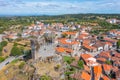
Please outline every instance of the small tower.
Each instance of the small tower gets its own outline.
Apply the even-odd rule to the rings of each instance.
[[[39,54],[38,49],[38,47],[39,43],[38,45],[37,40],[32,39],[31,42],[31,49],[32,59],[36,60],[37,59],[39,58],[38,52]]]

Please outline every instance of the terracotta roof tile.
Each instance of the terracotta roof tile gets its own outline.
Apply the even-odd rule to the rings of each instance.
[[[106,76],[105,75],[101,78],[104,80],[111,80]]]
[[[93,49],[91,50],[96,49],[95,47],[87,45],[88,44],[83,44],[83,48],[84,47],[90,50]]]
[[[94,56],[91,55],[89,54],[81,54],[81,56],[84,60],[89,58]]]
[[[83,71],[81,75],[81,78],[85,80],[90,80],[91,78],[91,77],[87,72]]]
[[[90,68],[86,65],[84,65],[84,70],[90,72]]]
[[[61,53],[64,52],[72,53],[74,51],[72,49],[60,47],[58,47],[57,46],[56,51]]]
[[[97,80],[98,80],[102,73],[102,70],[101,65],[96,66],[93,67],[94,69],[93,68],[94,72],[94,77],[95,75],[94,79]]]
[[[79,42],[70,40],[65,38],[62,38],[58,40],[60,43],[65,44],[71,45],[75,44],[79,44]]]
[[[111,58],[110,52],[104,51],[99,54],[100,57]]]
[[[114,53],[114,56],[120,58],[120,53],[116,53],[115,55]]]
[[[110,71],[112,69],[112,65],[104,64],[102,65],[104,70],[106,71]]]
[[[78,32],[64,32],[61,34],[73,35],[74,35]]]
[[[97,61],[100,61],[105,62],[106,60],[107,59],[103,58],[99,57],[101,58],[97,58]]]

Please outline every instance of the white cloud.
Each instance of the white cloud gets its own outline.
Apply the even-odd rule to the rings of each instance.
[[[91,1],[84,1],[80,2],[82,1],[73,2],[67,1],[63,2],[53,1],[54,0],[50,1],[49,0],[41,1],[31,1],[33,2],[29,1],[15,0],[0,0],[0,12],[3,13],[7,12],[12,13],[44,13],[42,14],[47,13],[56,13],[54,14],[59,13],[60,15],[60,13],[64,14],[62,13],[91,13],[102,12],[100,13],[107,11],[105,12],[109,11],[107,12],[114,11],[112,12],[117,11],[117,13],[120,9],[119,6],[120,8],[120,1],[116,0],[107,0]]]

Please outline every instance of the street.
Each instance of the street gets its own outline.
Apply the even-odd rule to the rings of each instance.
[[[6,60],[1,63],[0,64],[0,70],[6,65],[10,63],[11,62],[16,59],[16,58],[12,56],[6,59]]]

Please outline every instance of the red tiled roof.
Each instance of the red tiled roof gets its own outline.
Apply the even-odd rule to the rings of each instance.
[[[89,54],[81,54],[81,56],[84,60],[89,58],[94,56],[91,55]]]
[[[89,39],[85,39],[84,41],[83,39],[83,44],[89,44],[90,42],[90,40]]]
[[[112,42],[117,42],[117,40],[109,38],[104,38],[104,40]]]
[[[120,61],[118,60],[113,63],[119,65],[120,65]]]
[[[111,80],[106,76],[105,75],[101,78],[104,80]]]
[[[80,72],[80,71],[75,73],[69,76],[71,76],[71,77],[76,79],[79,80],[91,80],[91,77],[89,73],[88,75],[88,73],[84,71]]]
[[[111,58],[110,52],[104,51],[99,54],[100,57]]]
[[[114,57],[111,58],[112,61],[115,61],[120,60],[120,58],[114,56]]]
[[[92,55],[88,54],[81,54],[81,58],[85,61],[86,65],[88,61],[87,59],[92,57]]]
[[[97,49],[95,47],[87,45],[88,44],[83,44],[83,48],[84,47],[90,50]]]
[[[61,39],[58,40],[58,41],[63,44],[67,44],[71,45],[75,44],[79,44],[79,42],[75,41],[71,41],[71,39],[69,43],[67,40],[69,40],[69,39],[63,38]]]
[[[119,70],[118,67],[114,66],[112,68],[113,73],[114,72],[115,72]]]
[[[112,43],[108,42],[105,42],[105,44],[109,44],[107,45],[112,46]]]
[[[84,65],[84,70],[90,72],[90,68],[86,65]]]
[[[120,58],[120,53],[116,53],[115,55],[114,53],[114,56]]]
[[[104,64],[102,65],[104,70],[106,71],[110,71],[112,69],[112,65]]]
[[[97,80],[98,80],[102,73],[102,70],[101,65],[96,66],[92,67],[94,68],[94,77],[95,75],[94,79]]]
[[[102,57],[96,59],[99,61],[105,62],[107,60],[104,58],[100,58]]]
[[[72,35],[74,35],[78,32],[63,32],[63,34]]]
[[[91,78],[91,77],[87,72],[83,71],[82,70],[81,78],[85,80],[90,80]]]
[[[56,51],[61,53],[64,52],[72,53],[74,51],[72,49],[60,47],[58,47],[57,46]]]

